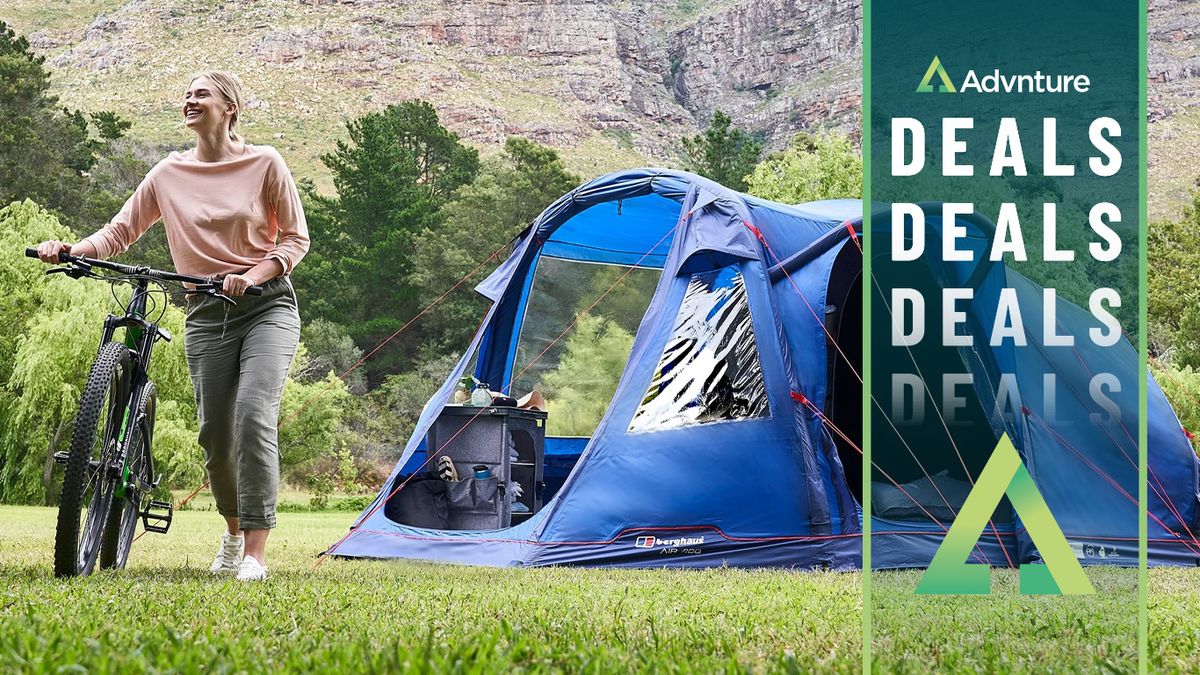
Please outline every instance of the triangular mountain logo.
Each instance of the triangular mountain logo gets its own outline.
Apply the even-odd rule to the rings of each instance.
[[[954,93],[957,91],[937,56],[935,56],[916,90],[919,93],[931,93],[935,91],[943,93]],[[942,83],[935,88],[932,82],[935,73]]]
[[[917,594],[990,594],[990,565],[966,563],[995,509],[1006,494],[1032,541],[1044,560],[1044,564],[1022,564],[1020,568],[1020,593],[1025,594],[1087,595],[1095,591],[1006,433],[998,444],[916,589]]]

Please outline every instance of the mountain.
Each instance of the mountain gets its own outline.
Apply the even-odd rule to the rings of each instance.
[[[521,135],[559,149],[570,166],[586,176],[633,164],[674,164],[681,136],[697,133],[718,106],[778,148],[797,130],[829,125],[853,131],[859,126],[860,7],[856,1],[753,0],[744,2],[681,0],[677,4],[626,0],[468,0],[461,2],[385,2],[378,0],[259,0],[255,1],[111,0],[11,0],[0,16],[26,35],[52,68],[55,89],[65,104],[86,110],[112,109],[135,121],[132,133],[169,146],[190,140],[178,113],[181,96],[193,71],[219,67],[239,73],[249,94],[244,122],[249,140],[277,145],[299,175],[317,178],[323,189],[332,187],[318,156],[344,135],[343,121],[413,96],[433,102],[446,125],[486,152],[499,146],[507,135]]]
[[[573,169],[587,176],[630,165],[676,163],[679,139],[702,128],[719,107],[739,125],[762,136],[771,150],[781,148],[796,131],[832,127],[858,136],[861,117],[861,3],[857,0],[481,0],[399,2],[367,0],[8,0],[0,16],[28,37],[54,71],[54,87],[66,104],[86,110],[113,109],[134,121],[133,133],[167,146],[190,141],[177,113],[182,93],[193,71],[221,67],[240,73],[250,95],[244,121],[249,139],[279,146],[298,175],[312,177],[327,191],[332,185],[318,157],[344,135],[343,121],[400,100],[417,97],[433,102],[445,124],[486,153],[497,148],[508,135],[521,135],[557,148]],[[1200,100],[1200,4],[1191,0],[1149,0],[1150,212],[1155,218],[1176,213],[1200,175]]]
[[[1148,0],[1148,136],[1149,154],[1148,199],[1151,219],[1177,216],[1181,206],[1190,201],[1190,192],[1200,186],[1200,57],[1200,4],[1192,0]]]

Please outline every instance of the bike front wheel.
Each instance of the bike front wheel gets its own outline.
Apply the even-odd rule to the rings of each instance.
[[[138,520],[152,480],[153,470],[151,456],[151,448],[156,406],[156,389],[153,383],[147,383],[139,398],[137,414],[132,418],[127,444],[126,466],[128,471],[123,473],[124,487],[123,494],[111,505],[103,534],[99,560],[101,569],[123,569],[127,563]]]
[[[55,576],[70,577],[90,574],[96,563],[114,492],[118,484],[120,467],[116,465],[121,432],[129,401],[132,370],[129,350],[122,344],[112,342],[104,344],[91,368],[83,393],[68,453],[59,508],[55,544]]]

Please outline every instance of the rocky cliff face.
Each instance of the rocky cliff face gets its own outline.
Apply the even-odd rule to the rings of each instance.
[[[861,4],[856,0],[831,0],[823,3],[792,0],[750,0],[733,5],[724,11],[702,17],[667,38],[672,94],[697,119],[707,119],[716,108],[726,111],[737,123],[765,134],[771,146],[782,146],[796,131],[835,126],[857,134],[861,118]]]
[[[737,125],[762,135],[771,149],[782,147],[795,131],[834,126],[857,136],[861,117],[861,0],[424,0],[94,0],[72,13],[48,14],[37,0],[8,0],[0,15],[29,37],[55,71],[54,82],[65,103],[85,109],[111,108],[135,120],[134,133],[170,144],[188,141],[177,113],[178,97],[190,73],[206,66],[239,71],[252,95],[246,124],[253,140],[275,142],[297,165],[297,173],[328,180],[317,158],[343,134],[342,121],[406,98],[419,97],[433,102],[447,125],[486,151],[515,133],[554,146],[584,175],[635,164],[673,164],[681,137],[702,128],[717,108],[729,113]],[[1200,168],[1200,4],[1192,0],[1149,0],[1151,214],[1169,216],[1188,195]]]
[[[1149,114],[1150,122],[1167,118],[1186,108],[1195,107],[1200,101],[1200,93],[1197,89],[1200,76],[1200,4],[1190,0],[1150,0],[1148,10],[1149,35],[1148,44]]]
[[[1182,205],[1190,201],[1192,191],[1200,187],[1200,4],[1192,0],[1148,0],[1148,86],[1149,204],[1151,219],[1177,217]]]
[[[135,130],[152,138],[181,137],[175,109],[177,94],[190,72],[205,67],[225,67],[240,73],[252,95],[248,120],[301,155],[319,172],[316,156],[329,149],[342,119],[412,96],[432,101],[449,127],[485,149],[516,133],[560,149],[576,168],[586,173],[644,162],[671,164],[681,137],[702,128],[717,107],[731,114],[738,125],[764,135],[770,147],[781,147],[796,130],[833,125],[856,131],[859,117],[860,9],[857,0],[718,0],[688,3],[692,16],[675,4],[641,0],[480,0],[400,3],[378,0],[229,0],[197,4],[180,0],[112,0],[102,15],[84,21],[50,20],[29,0],[18,0],[14,22],[48,58],[65,103],[85,108],[100,107],[95,91],[112,92],[105,105],[135,118]]]

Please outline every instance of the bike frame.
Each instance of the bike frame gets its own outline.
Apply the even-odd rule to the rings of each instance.
[[[159,340],[171,341],[171,334],[145,318],[150,283],[177,282],[191,284],[200,292],[231,303],[235,302],[220,292],[221,280],[217,277],[205,278],[125,265],[96,259],[72,256],[64,252],[59,254],[59,262],[66,263],[72,267],[57,268],[47,273],[63,272],[75,278],[91,274],[91,267],[95,266],[134,277],[132,297],[123,316],[110,315],[106,318],[97,354],[107,343],[115,341],[117,329],[125,328],[123,343],[130,353],[132,364],[129,400],[123,403],[121,427],[118,432],[117,454],[109,471],[120,467],[121,480],[113,496],[124,499],[131,473],[127,465],[129,429],[143,421],[136,418],[149,389],[148,369],[155,343]],[[146,483],[138,476],[137,490],[147,494],[157,486],[158,480],[153,474],[153,458],[148,453],[150,483]],[[249,295],[261,295],[262,287],[254,284],[244,291]],[[26,247],[26,257],[38,258],[37,251]]]
[[[117,453],[112,468],[120,466],[121,476],[114,497],[123,498],[132,472],[127,463],[129,430],[143,421],[134,417],[140,409],[143,399],[147,394],[149,381],[148,370],[154,346],[158,339],[170,340],[170,335],[145,318],[146,303],[149,293],[147,279],[140,279],[134,284],[132,297],[124,316],[109,315],[106,319],[98,351],[108,342],[113,342],[118,328],[125,328],[124,344],[129,349],[133,366],[130,384],[130,397],[123,407],[122,425],[118,435]],[[139,477],[135,477],[139,482],[137,488],[139,492],[148,493],[156,487],[157,480],[145,485]],[[153,477],[153,460],[148,455],[149,469],[145,474]]]
[[[86,439],[76,429],[69,452],[53,452],[54,461],[68,466],[63,483],[70,482],[72,493],[69,510],[60,505],[55,547],[55,574],[66,578],[90,573],[99,553],[101,566],[124,567],[135,524],[131,530],[129,516],[140,516],[145,532],[167,533],[174,509],[171,502],[143,501],[159,485],[149,444],[154,409],[149,407],[154,387],[148,372],[155,345],[159,340],[172,341],[171,333],[147,317],[147,303],[152,292],[163,291],[165,312],[169,284],[184,284],[193,292],[237,304],[223,292],[224,280],[220,277],[201,277],[109,262],[59,251],[56,258],[63,266],[48,270],[46,274],[64,274],[75,279],[88,278],[132,286],[132,295],[122,315],[109,314],[105,319],[97,352],[98,361],[107,369],[113,368],[114,349],[126,351],[118,365],[129,363],[117,384],[91,379],[118,373],[96,371],[94,364],[80,406],[87,405],[87,425],[95,425],[98,412],[106,412],[99,461],[93,459],[96,428],[88,428]],[[81,544],[77,509],[90,508],[98,499],[109,510],[115,497],[119,510],[114,521],[109,511],[102,522],[88,515]],[[95,481],[95,489],[87,506],[78,500]],[[253,285],[243,289],[246,295],[262,295],[262,286]],[[130,467],[130,458],[144,455],[145,467]],[[94,398],[100,384],[109,400],[99,402]],[[121,529],[110,536],[103,532],[115,521]],[[26,257],[42,258],[34,248],[25,248]],[[117,274],[95,273],[94,266]],[[97,404],[108,408],[96,410]]]

